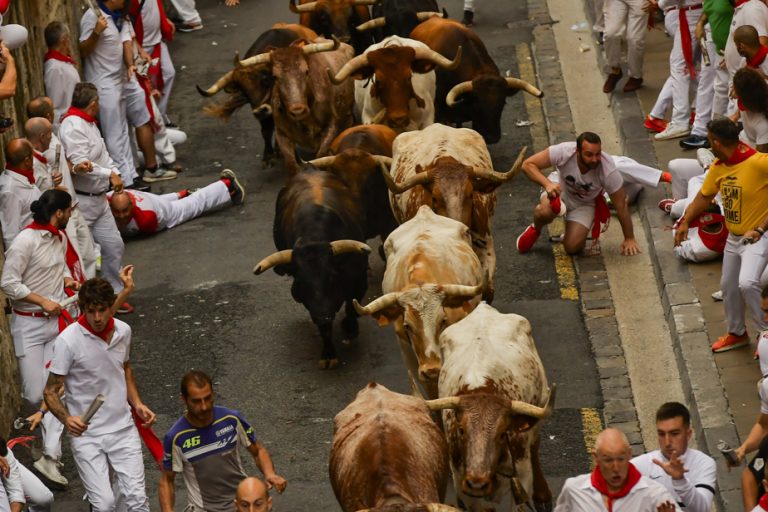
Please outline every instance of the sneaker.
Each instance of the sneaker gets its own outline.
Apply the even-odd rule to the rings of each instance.
[[[666,198],[667,199],[663,199],[658,203],[658,207],[667,214],[670,214],[671,212],[672,205],[676,202],[674,199]]]
[[[539,232],[532,223],[525,230],[516,240],[516,246],[519,253],[523,254],[527,252],[532,248],[539,236]]]
[[[176,29],[181,32],[189,33],[194,31],[201,30],[203,27],[202,23],[181,23],[176,25]]]
[[[711,298],[715,301],[723,301],[723,294],[722,290],[716,290],[718,291],[712,293],[711,296]]]
[[[644,121],[643,126],[647,129],[657,133],[663,132],[666,129],[667,123],[665,120],[652,117],[653,116],[648,115]]]
[[[596,35],[596,43],[601,46],[604,44],[604,33],[603,31],[599,31]]]
[[[132,190],[137,190],[143,192],[151,192],[151,186],[143,180],[142,176],[138,176],[130,185],[124,187],[127,189]]]
[[[660,182],[668,183],[672,184],[672,176],[670,172],[662,172],[662,174],[660,178]]]
[[[688,126],[676,125],[672,123],[668,123],[666,128],[662,132],[658,133],[654,136],[654,140],[659,141],[689,136],[690,132],[690,127]]]
[[[468,27],[473,26],[473,18],[474,14],[473,11],[465,10],[464,11],[463,15],[462,24],[463,24]]]
[[[700,148],[696,150],[697,161],[704,169],[708,169],[714,162],[716,158],[710,149],[706,148]]]
[[[679,142],[680,147],[684,149],[689,149],[709,148],[709,143],[707,137],[698,135],[690,135],[684,139]]]
[[[119,306],[117,310],[117,314],[123,315],[124,314],[130,314],[134,312],[135,308],[128,303],[129,302],[124,302]]]
[[[746,332],[742,335],[734,335],[729,333],[720,337],[711,347],[714,353],[720,353],[749,345],[749,337]]]
[[[231,200],[234,205],[239,205],[243,204],[245,196],[245,189],[239,181],[234,171],[230,169],[226,169],[221,172],[220,176],[222,179],[226,179],[230,181],[229,189]]]
[[[641,78],[630,77],[625,84],[623,88],[623,92],[628,93],[633,92],[642,87],[643,79]]]
[[[68,481],[60,472],[60,466],[58,462],[45,454],[33,463],[33,468],[39,472],[44,477],[51,482],[64,486],[68,486]]]
[[[623,73],[620,71],[618,74],[614,73],[610,73],[607,77],[604,83],[603,88],[603,93],[612,93],[620,79],[623,77]]]
[[[154,182],[174,179],[177,177],[178,173],[174,171],[160,167],[159,167],[153,171],[148,169],[145,169],[142,176],[143,180],[150,183]]]

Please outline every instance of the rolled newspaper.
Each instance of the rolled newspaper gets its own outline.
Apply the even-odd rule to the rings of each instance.
[[[81,418],[85,424],[89,424],[93,416],[99,409],[103,404],[106,398],[101,394],[97,394],[96,396],[86,411]]]
[[[707,51],[706,40],[703,36],[700,40],[700,47],[701,49],[703,62],[705,66],[710,66],[711,62],[708,50]]]
[[[69,297],[68,297],[60,303],[61,308],[65,308],[77,302],[79,297],[79,296],[76,292],[75,294]]]
[[[98,18],[101,16],[101,11],[96,5],[93,0],[84,0],[84,1],[88,8],[90,8]]]

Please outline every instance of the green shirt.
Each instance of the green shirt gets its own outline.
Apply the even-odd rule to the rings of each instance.
[[[711,29],[712,37],[717,49],[718,53],[722,55],[730,33],[730,27],[732,20],[734,8],[729,0],[703,0],[703,11],[706,16]]]

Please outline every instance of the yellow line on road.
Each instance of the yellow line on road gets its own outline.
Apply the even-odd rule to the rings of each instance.
[[[587,453],[591,455],[596,439],[602,428],[602,422],[598,410],[594,408],[583,408],[580,410],[582,423],[582,430],[585,446]]]
[[[558,277],[561,298],[565,300],[578,300],[579,296],[573,259],[564,250],[562,244],[553,244],[553,249],[556,273]],[[524,102],[529,121],[533,122],[530,129],[533,146],[531,153],[536,152],[549,146],[549,140],[541,100],[529,94],[523,94]],[[537,84],[537,80],[529,44],[521,43],[516,46],[516,53],[519,71],[521,79],[533,84]],[[549,226],[549,232],[551,236],[562,234],[564,230],[564,224],[559,218]]]

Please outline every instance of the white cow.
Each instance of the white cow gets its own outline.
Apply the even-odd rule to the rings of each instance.
[[[533,502],[537,510],[551,510],[552,495],[544,478],[539,459],[539,420],[550,414],[554,403],[554,388],[550,391],[544,369],[536,349],[528,320],[518,315],[501,313],[483,302],[476,309],[461,321],[445,329],[440,338],[443,354],[443,364],[439,379],[439,399],[428,401],[430,409],[442,410],[455,488],[465,506],[472,511],[496,510],[494,506],[512,488],[513,506]]]
[[[398,132],[423,129],[434,122],[434,105],[436,82],[434,67],[440,66],[446,69],[454,69],[460,61],[460,54],[452,61],[437,53],[421,42],[397,36],[391,36],[378,43],[374,44],[367,48],[363,54],[351,59],[331,80],[338,84],[352,76],[355,80],[355,114],[365,124],[386,124]]]
[[[394,230],[384,243],[387,264],[382,285],[383,296],[364,307],[357,307],[359,313],[373,315],[382,326],[392,321],[406,366],[412,375],[418,375],[431,399],[437,397],[437,379],[441,365],[441,356],[438,338],[443,329],[463,318],[477,305],[482,288],[483,276],[481,265],[471,246],[471,239],[468,228],[459,222],[437,215],[424,205],[414,217]]]

